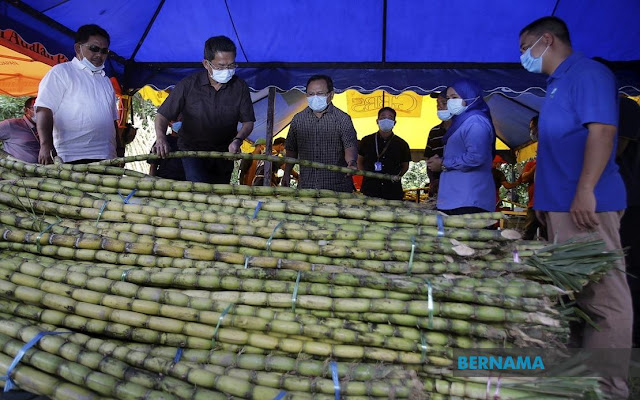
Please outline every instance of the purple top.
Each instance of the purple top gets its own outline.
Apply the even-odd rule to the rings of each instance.
[[[40,146],[36,133],[36,128],[32,122],[23,117],[21,118],[10,119],[0,122],[0,140],[3,144],[3,150],[19,160],[31,163],[37,163]]]

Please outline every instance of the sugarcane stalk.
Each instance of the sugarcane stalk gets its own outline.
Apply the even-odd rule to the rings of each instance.
[[[289,321],[295,321],[305,324],[321,324],[334,328],[345,328],[367,333],[372,332],[387,336],[403,337],[414,340],[419,340],[420,332],[414,329],[408,330],[404,327],[385,325],[387,320],[380,321],[384,324],[376,324],[374,329],[366,323],[325,318],[321,320],[311,315],[304,314],[308,310],[299,310],[295,313],[278,312],[247,306],[234,306],[233,313],[237,315],[254,316],[270,320],[275,319]],[[177,292],[163,292],[159,289],[146,288],[135,292],[128,290],[125,283],[109,286],[109,292],[154,301],[160,300],[166,304],[183,306],[195,309],[222,312],[226,307],[228,303],[221,303],[206,299],[189,297]],[[431,329],[486,338],[490,340],[503,340],[508,337],[522,337],[525,342],[529,337],[518,329],[505,331],[492,327],[460,320],[451,320],[434,317],[434,323],[432,327],[425,320],[422,327]],[[109,272],[115,272],[114,281],[122,276],[123,270],[109,270],[97,265],[88,265],[89,270],[81,269],[81,271],[90,273],[94,276],[102,276]],[[60,275],[55,268],[48,267],[43,270],[45,277],[55,281],[59,279]],[[82,287],[88,286],[84,278],[73,275],[78,278],[69,283]],[[418,324],[412,319],[406,326],[414,326]],[[161,279],[154,284],[166,285],[166,281]],[[68,269],[64,269],[64,273],[79,268],[78,266]],[[99,285],[89,285],[93,289],[99,289]],[[153,278],[163,273],[152,273]],[[140,271],[131,271],[131,274],[138,274]],[[33,268],[42,268],[37,265]],[[101,268],[104,273],[99,273]]]
[[[333,218],[345,218],[357,221],[396,223],[432,226],[437,226],[438,216],[418,213],[402,213],[389,209],[353,207],[338,208],[334,206],[308,205],[301,203],[270,202],[262,205],[261,218],[276,216],[288,219],[295,215],[309,216],[316,219]],[[92,208],[99,209],[105,205],[105,200],[93,200],[89,198],[71,197],[59,193],[43,192],[32,189],[0,186],[5,195],[0,196],[0,202],[15,205],[17,201],[6,195],[13,193],[18,197],[23,195],[37,200],[41,203],[53,202],[59,204],[81,207],[85,209]],[[202,220],[206,215],[188,218],[191,213],[180,210],[168,208],[159,209],[154,207],[108,202],[106,206],[108,211],[116,211],[132,213],[150,213],[154,215],[162,210],[161,216],[167,216],[182,219]],[[483,228],[494,222],[481,219],[472,219],[455,216],[441,217],[445,227],[470,228]],[[257,201],[249,200],[243,200],[240,207],[234,206],[232,210],[245,210],[246,214],[253,213],[257,206]],[[113,179],[127,179],[129,178],[113,177]]]
[[[76,385],[63,380],[54,375],[45,373],[24,364],[18,364],[12,372],[11,377],[19,387],[33,393],[47,396],[53,399],[60,400],[79,399],[92,400],[105,399],[105,397],[86,388],[85,385]],[[6,355],[0,352],[0,374],[5,375],[14,358]]]
[[[124,399],[148,398],[153,399],[176,399],[174,396],[157,391],[151,390],[139,384],[115,378],[107,374],[102,373],[73,362],[69,362],[59,357],[37,349],[33,348],[26,351],[21,361],[30,365],[46,373],[59,375],[63,378],[77,385],[82,385],[99,394]],[[24,345],[23,341],[15,340],[4,334],[0,333],[0,346],[2,353],[15,357]],[[137,371],[131,371],[131,375],[135,375],[135,379],[141,379],[144,373],[138,369]]]
[[[184,365],[200,370],[204,368],[188,362],[187,358],[183,355],[180,368],[172,363],[175,353],[168,360],[155,357],[150,357],[148,353],[132,351],[125,347],[116,345],[99,339],[92,339],[85,335],[72,335],[64,339],[57,337],[52,337],[42,341],[41,346],[44,350],[63,356],[67,355],[68,359],[81,362],[88,367],[95,370],[101,367],[101,364],[110,363],[112,369],[116,366],[125,370],[129,364],[141,369],[156,373],[169,374],[175,377],[181,377],[193,374],[194,370],[184,374]],[[217,375],[226,375],[238,378],[244,381],[265,386],[285,389],[291,391],[333,394],[333,382],[327,379],[312,379],[305,378],[287,379],[287,375],[280,373],[273,374],[252,372],[258,369],[266,369],[267,365],[258,368],[255,364],[251,370],[239,368],[228,368],[207,369]],[[391,393],[398,397],[408,397],[409,389],[405,387],[398,387],[380,379],[376,382],[368,379],[364,382],[349,382],[344,384],[341,389],[345,395],[387,396]],[[42,330],[24,325],[17,322],[8,322],[7,326],[0,328],[4,332],[9,331],[20,336],[24,341]],[[270,360],[269,367],[283,369],[274,365],[281,361],[282,357],[278,357]],[[208,390],[199,390],[197,398],[210,395]],[[170,384],[180,388],[184,391],[190,386],[185,387],[171,380]],[[65,341],[73,344],[67,344],[64,354],[58,354]],[[92,359],[98,360],[104,357],[108,359],[98,362],[91,362]],[[252,360],[267,359],[263,355]],[[188,398],[194,398],[192,393]],[[182,394],[181,398],[187,397]],[[291,371],[281,371],[287,373]],[[273,382],[274,377],[277,381]]]
[[[197,311],[187,308],[175,306],[162,306],[155,302],[140,300],[128,300],[128,297],[100,294],[83,289],[75,289],[68,285],[43,281],[33,277],[0,269],[2,276],[8,282],[0,282],[0,293],[12,293],[13,297],[33,303],[54,304],[53,308],[62,311],[66,309],[74,309],[82,316],[97,317],[100,310],[89,311],[84,315],[78,309],[82,302],[101,305],[107,308],[131,311],[146,315],[154,315],[181,321],[198,321],[199,323],[215,325],[222,314],[208,311]],[[358,333],[344,329],[327,328],[319,325],[303,325],[298,323],[282,321],[274,325],[268,320],[252,317],[229,315],[224,319],[223,326],[247,329],[259,332],[283,333],[288,337],[300,333],[316,339],[330,338],[340,343],[360,344],[398,350],[414,351],[418,348],[415,340],[406,340],[402,338],[384,337],[371,333]],[[460,337],[453,337],[429,331],[423,335],[432,350],[440,346],[454,346],[467,348],[474,345],[482,347],[483,343],[475,343]],[[50,295],[44,294],[37,300],[38,292],[33,290],[29,295],[16,291],[25,288],[39,288]],[[78,303],[68,300],[65,305],[58,305],[61,300],[55,293],[64,293]],[[153,327],[152,319],[139,315],[144,326]],[[109,318],[107,310],[103,308],[101,314]],[[9,285],[10,280],[21,287]],[[493,346],[489,341],[485,346]],[[212,336],[205,332],[205,337]],[[120,319],[113,322],[122,322]]]
[[[234,160],[241,160],[245,159],[256,160],[264,160],[274,162],[293,164],[298,164],[302,166],[315,168],[355,175],[362,175],[371,178],[387,180],[393,180],[393,175],[377,173],[368,171],[353,170],[349,168],[289,157],[283,157],[264,154],[240,153],[235,153],[211,151],[179,151],[168,153],[164,158],[180,158],[186,157],[197,158],[220,158]],[[124,157],[97,162],[96,164],[105,166],[140,161],[159,160],[164,159],[156,154],[143,154],[140,155]]]

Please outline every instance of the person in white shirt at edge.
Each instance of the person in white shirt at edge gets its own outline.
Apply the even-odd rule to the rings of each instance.
[[[102,28],[96,25],[82,25],[76,33],[74,49],[76,54],[72,61],[56,65],[45,75],[39,86],[39,92],[36,102],[37,128],[41,143],[38,161],[43,164],[49,164],[56,153],[64,162],[77,164],[116,158],[116,137],[118,116],[114,89],[103,68],[109,51],[110,39],[108,33]]]

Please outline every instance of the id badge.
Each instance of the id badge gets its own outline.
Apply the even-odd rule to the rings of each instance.
[[[378,172],[382,171],[383,164],[379,161],[378,161],[374,163],[374,169],[377,173]]]

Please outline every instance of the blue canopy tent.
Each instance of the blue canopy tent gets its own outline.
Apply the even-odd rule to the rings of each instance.
[[[132,92],[149,83],[162,90],[202,65],[203,42],[210,36],[223,34],[231,37],[238,45],[239,73],[255,91],[271,86],[286,90],[304,85],[309,74],[324,72],[334,77],[338,91],[354,88],[367,93],[381,88],[395,94],[410,89],[422,95],[462,77],[471,77],[479,81],[488,94],[497,90],[510,96],[545,87],[545,77],[525,72],[518,63],[518,31],[529,22],[544,15],[555,15],[565,20],[571,31],[574,47],[589,56],[598,56],[615,62],[621,90],[637,96],[640,79],[637,66],[640,59],[640,28],[636,20],[640,12],[640,3],[636,0],[617,0],[614,8],[610,3],[591,0],[540,0],[533,2],[515,2],[508,0],[473,2],[462,0],[371,0],[314,2],[293,0],[157,0],[90,2],[83,0],[1,0],[0,5],[0,26],[19,31],[28,42],[41,41],[49,51],[73,56],[73,32],[84,23],[97,23],[111,34],[110,68],[126,92]]]
[[[601,57],[610,61],[618,79],[620,91],[630,95],[640,95],[640,27],[636,20],[640,12],[640,2],[636,0],[618,0],[615,5],[595,0],[540,0],[533,2],[515,2],[508,0],[486,0],[479,2],[460,0],[328,0],[321,2],[290,0],[111,0],[104,2],[77,0],[0,0],[0,28],[17,30],[28,42],[41,41],[50,52],[73,56],[73,33],[82,24],[97,23],[111,34],[111,55],[108,62],[108,74],[117,77],[125,93],[132,93],[147,84],[163,90],[193,71],[202,68],[203,45],[208,36],[227,35],[238,45],[239,74],[255,92],[268,87],[284,91],[294,88],[303,88],[310,74],[322,73],[332,76],[338,93],[351,88],[366,94],[381,89],[393,94],[409,90],[423,95],[438,90],[462,77],[471,78],[480,82],[489,101],[499,137],[513,149],[528,139],[528,120],[539,107],[546,83],[544,75],[528,73],[519,64],[518,33],[523,26],[541,16],[554,15],[567,21],[575,49],[591,57]],[[289,104],[284,110],[277,111],[282,116],[274,121],[275,127],[287,123],[293,111]],[[270,131],[264,122],[255,132]]]

